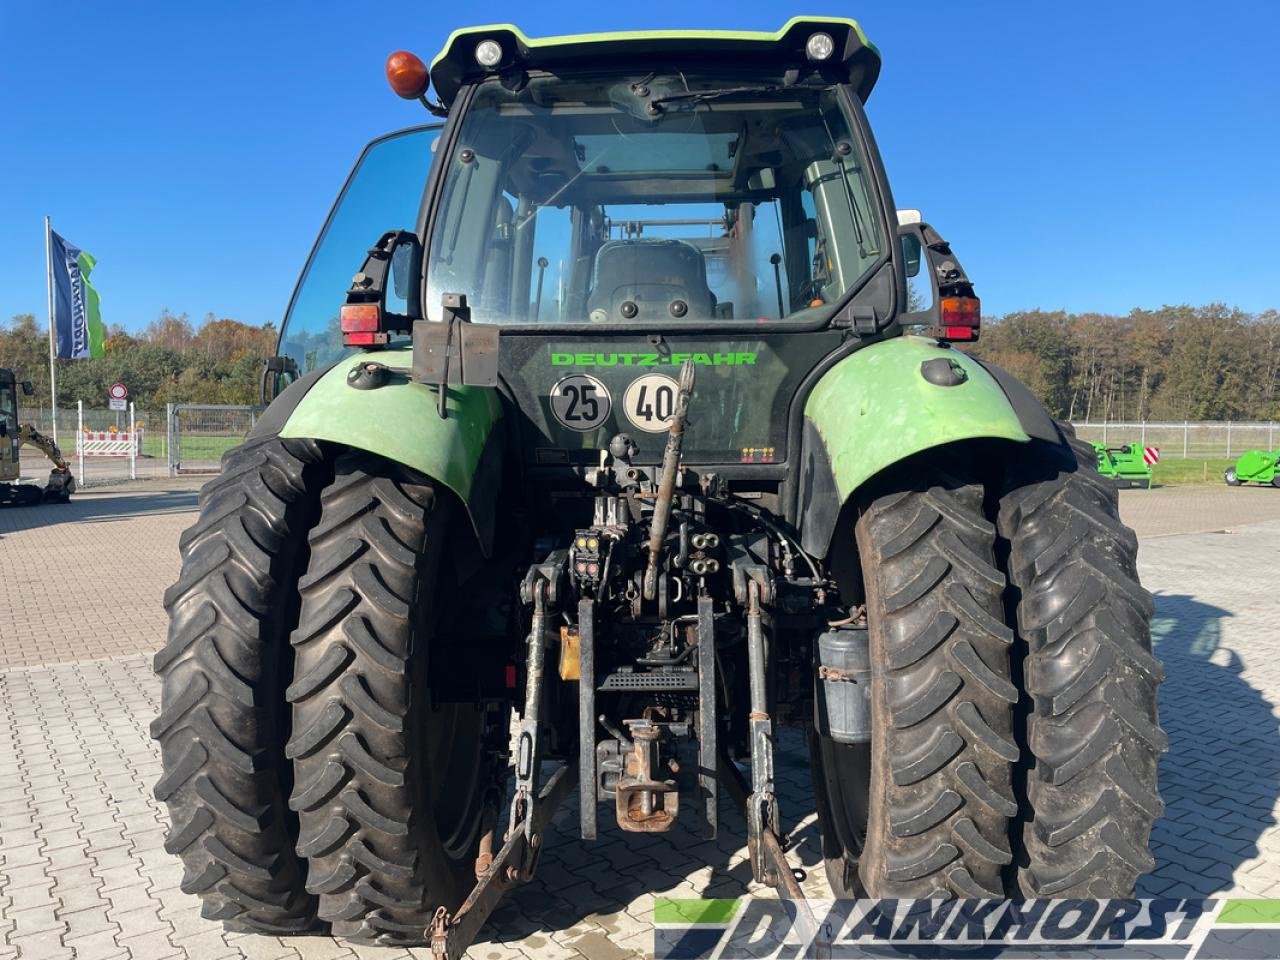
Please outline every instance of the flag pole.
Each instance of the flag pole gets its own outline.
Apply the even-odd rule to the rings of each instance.
[[[58,442],[57,425],[55,345],[54,324],[54,301],[52,267],[51,222],[47,215],[45,221],[47,299],[47,305],[49,329],[49,356],[50,376],[52,439],[56,447]]]

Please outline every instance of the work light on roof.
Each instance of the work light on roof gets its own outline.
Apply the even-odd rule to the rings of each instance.
[[[497,41],[490,39],[479,41],[475,49],[475,58],[478,64],[486,69],[495,69],[501,61],[503,53],[501,45]]]
[[[831,35],[825,32],[816,32],[808,37],[806,44],[806,54],[810,60],[819,61],[828,60],[833,54],[835,50],[835,44]]]

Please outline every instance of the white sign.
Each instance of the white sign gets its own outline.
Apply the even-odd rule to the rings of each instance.
[[[597,378],[583,374],[574,374],[560,380],[553,386],[550,396],[551,411],[559,422],[570,430],[586,432],[596,429],[607,420],[611,411],[612,399],[607,387]]]
[[[629,385],[624,394],[623,409],[628,421],[641,430],[653,433],[663,432],[669,429],[670,420],[674,413],[679,388],[676,380],[666,375],[652,374],[638,378]]]
[[[123,400],[127,398],[128,394],[127,388],[121,383],[117,382],[109,388],[109,398],[113,400]],[[114,407],[112,409],[119,409]]]
[[[117,411],[125,411],[128,407],[126,399],[113,397],[109,399],[109,409]]]

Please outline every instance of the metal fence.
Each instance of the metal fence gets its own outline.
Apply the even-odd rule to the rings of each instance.
[[[130,479],[158,479],[192,473],[217,473],[223,451],[241,442],[253,426],[260,408],[222,405],[171,405],[164,411],[141,410],[115,411],[75,406],[57,409],[56,418],[48,405],[19,408],[19,423],[28,423],[47,435],[55,435],[64,457],[70,462],[79,486],[86,487],[126,481]],[[78,438],[86,438],[85,451],[112,449],[112,445],[95,442],[98,438],[127,435],[134,439],[133,456],[96,454],[78,455]],[[24,477],[33,482],[43,482],[50,466],[39,451],[23,446],[20,459]]]
[[[167,410],[168,436],[168,461],[171,475],[219,473],[222,454],[240,443],[253,427],[261,408],[252,406],[197,404],[169,404]]]
[[[1133,442],[1160,448],[1162,458],[1231,458],[1251,449],[1275,450],[1280,433],[1275,422],[1223,422],[1139,422],[1075,423],[1076,434],[1083,440],[1117,446]]]

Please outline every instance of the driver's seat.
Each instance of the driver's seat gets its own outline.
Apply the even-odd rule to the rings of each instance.
[[[676,239],[641,239],[607,241],[597,252],[594,269],[594,280],[587,304],[590,319],[594,322],[608,322],[682,319],[689,318],[710,319],[715,315],[715,298],[707,283],[705,261],[701,252],[691,244]]]

